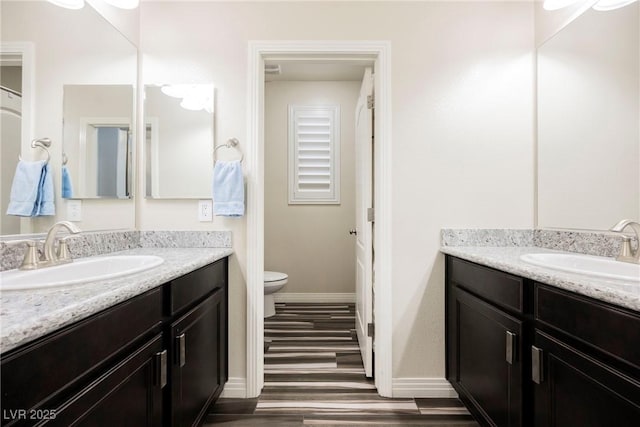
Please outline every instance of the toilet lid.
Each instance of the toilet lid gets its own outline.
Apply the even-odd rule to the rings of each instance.
[[[278,272],[269,271],[265,271],[264,274],[264,281],[267,282],[273,282],[283,280],[288,278],[288,275],[284,273]]]

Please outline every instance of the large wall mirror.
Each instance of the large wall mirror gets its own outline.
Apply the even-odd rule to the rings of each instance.
[[[604,12],[589,10],[577,18],[538,49],[538,227],[605,230],[622,218],[640,219],[640,4],[636,2],[620,9]]]
[[[21,1],[3,0],[0,28],[2,77],[2,132],[0,165],[2,180],[0,223],[0,234],[7,235],[44,232],[56,221],[67,219],[66,198],[84,199],[82,219],[77,225],[83,230],[135,228],[135,205],[131,198],[131,173],[135,102],[135,85],[137,81],[137,48],[88,3],[80,10],[64,9],[46,1]],[[20,217],[6,214],[12,180],[19,156],[25,161],[42,160],[48,157],[55,192],[55,216]],[[36,138],[50,138],[51,144],[46,150],[31,148],[31,141]],[[62,196],[63,166],[64,162],[73,191]]]
[[[213,157],[214,141],[214,120],[213,116],[214,94],[213,84],[165,84],[163,85],[145,85],[144,115],[146,130],[144,148],[146,169],[145,176],[146,197],[156,199],[206,199],[212,197]]]

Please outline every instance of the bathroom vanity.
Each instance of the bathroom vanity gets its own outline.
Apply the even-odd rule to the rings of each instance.
[[[199,426],[209,406],[220,394],[228,377],[228,325],[227,306],[229,250],[218,251],[193,249],[165,249],[166,253],[180,253],[178,258],[191,259],[191,265],[184,266],[168,257],[164,266],[120,280],[128,283],[120,287],[107,282],[94,297],[86,299],[82,290],[68,290],[68,294],[78,293],[66,307],[57,307],[57,318],[67,317],[66,325],[36,338],[28,336],[39,332],[24,328],[22,343],[6,351],[7,344],[21,334],[13,327],[3,332],[2,377],[2,426],[44,425],[59,426],[79,425],[96,426]],[[76,321],[67,318],[84,303],[88,306],[111,305]],[[95,299],[108,301],[97,304]]]
[[[581,280],[577,275],[552,272],[545,269],[525,266],[518,258],[527,249],[513,248],[446,248],[446,254],[446,356],[447,377],[463,401],[481,424],[489,426],[636,426],[640,415],[640,284],[634,288],[608,281]]]

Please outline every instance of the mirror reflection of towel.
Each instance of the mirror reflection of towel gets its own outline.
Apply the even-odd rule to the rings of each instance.
[[[11,190],[9,205],[7,211],[7,215],[26,216],[24,217],[37,216],[46,216],[55,215],[54,195],[53,182],[49,165],[46,161],[38,161],[32,162],[20,160],[17,165]]]
[[[61,178],[62,198],[73,198],[73,189],[70,174],[68,169],[66,165],[63,165],[62,168]]]
[[[244,215],[244,181],[241,163],[238,159],[234,161],[216,161],[214,168],[213,181],[213,211],[215,215],[219,216],[240,217]]]

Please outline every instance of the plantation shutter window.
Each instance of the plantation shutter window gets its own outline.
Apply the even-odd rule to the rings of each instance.
[[[289,204],[340,204],[340,106],[289,106],[289,160]]]

